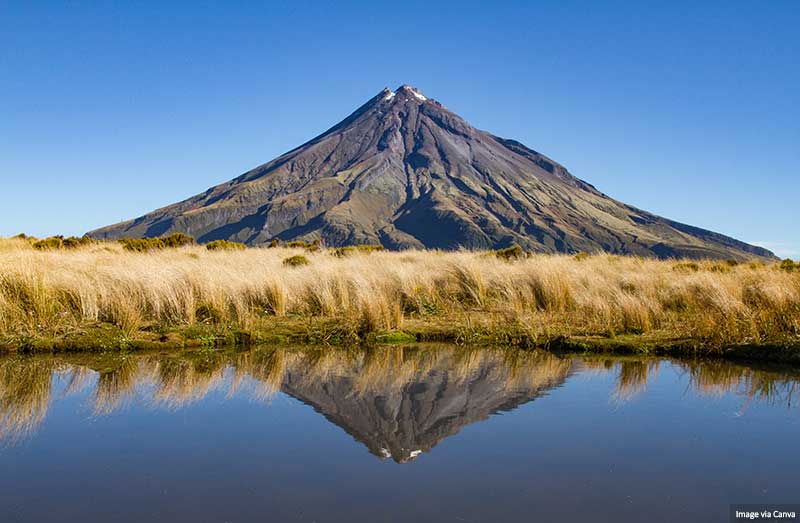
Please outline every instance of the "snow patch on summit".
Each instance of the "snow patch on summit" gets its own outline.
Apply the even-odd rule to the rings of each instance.
[[[425,101],[428,99],[421,92],[416,89],[412,87],[407,85],[402,85],[396,92],[402,91],[406,93],[410,93],[413,96],[420,101]]]

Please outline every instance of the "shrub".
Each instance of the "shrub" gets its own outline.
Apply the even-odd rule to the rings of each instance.
[[[68,249],[71,248],[75,248],[96,243],[98,243],[95,240],[87,236],[83,236],[79,238],[74,236],[70,236],[72,237],[65,238],[62,243],[63,247]]]
[[[39,250],[55,250],[63,248],[63,236],[53,236],[48,238],[40,240],[34,241],[32,244],[33,248]]]
[[[268,248],[272,248],[279,247],[281,243],[280,239],[278,238],[273,238],[268,245]]]
[[[292,241],[287,243],[286,246],[290,248],[301,248],[306,250],[309,252],[313,252],[319,250],[321,246],[321,243],[319,239],[316,239],[310,242],[299,240]],[[272,246],[272,243],[269,245]],[[277,246],[278,244],[274,245]]]
[[[494,251],[497,257],[508,261],[514,259],[519,259],[522,255],[522,250],[521,246],[515,244],[507,248],[501,249]]]
[[[24,239],[28,239],[33,247],[38,250],[48,250],[69,249],[78,248],[78,247],[95,243],[97,242],[88,236],[78,237],[73,236],[65,238],[60,235],[58,235],[39,240],[34,239],[36,238],[26,237]]]
[[[164,243],[165,247],[170,248],[182,247],[183,246],[192,245],[195,243],[195,239],[191,236],[183,233],[174,233],[168,236],[162,237],[160,238]]]
[[[168,236],[151,238],[124,238],[119,240],[125,250],[137,252],[145,252],[151,250],[161,250],[167,248],[175,248],[195,244],[194,238],[183,233],[175,233]]]
[[[238,242],[231,241],[225,240],[216,240],[206,244],[206,248],[211,251],[221,251],[242,250],[246,249],[246,245],[242,243]]]
[[[787,258],[781,261],[779,265],[780,269],[788,271],[800,270],[800,263],[796,263],[792,260]]]
[[[307,265],[311,262],[304,256],[300,255],[296,255],[285,259],[282,262],[284,266],[297,267]]]
[[[589,254],[585,252],[580,252],[576,254],[575,253],[574,259],[577,261],[582,261],[586,260],[589,256]]]
[[[151,250],[159,250],[164,248],[164,242],[158,238],[146,238],[142,239],[132,238],[123,238],[118,240],[125,250],[136,252],[145,252]]]

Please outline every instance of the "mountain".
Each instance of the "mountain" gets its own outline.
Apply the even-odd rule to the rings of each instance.
[[[322,240],[325,245],[381,244],[390,249],[419,248],[502,248],[516,243],[533,252],[607,252],[642,256],[745,259],[755,257],[775,257],[770,251],[710,231],[668,220],[612,199],[570,173],[561,165],[515,140],[501,138],[475,128],[413,87],[403,86],[394,91],[384,89],[340,123],[305,144],[230,181],[184,201],[157,210],[136,219],[89,232],[94,238],[151,237],[177,232],[190,233],[202,243],[222,238],[259,246],[277,238],[283,240]]]

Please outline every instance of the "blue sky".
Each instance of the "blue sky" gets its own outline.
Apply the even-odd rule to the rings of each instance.
[[[769,247],[782,256],[800,257],[800,228],[797,224],[800,177],[800,8],[796,1],[616,2],[399,2],[106,2],[0,2],[0,234],[76,234],[138,215],[197,193],[259,165],[324,131],[384,87],[412,84],[480,128],[518,140],[556,160],[610,196],[661,215]]]

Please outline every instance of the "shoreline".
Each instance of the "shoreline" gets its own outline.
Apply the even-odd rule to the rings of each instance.
[[[572,353],[622,355],[645,355],[683,358],[699,357],[740,361],[776,362],[800,365],[800,341],[778,340],[772,342],[717,345],[696,339],[672,338],[662,333],[626,334],[615,336],[564,333],[535,336],[521,330],[493,328],[467,329],[455,323],[411,321],[401,329],[371,332],[361,336],[349,329],[352,325],[333,319],[283,318],[279,321],[266,321],[256,329],[244,330],[207,325],[138,332],[132,337],[110,324],[96,324],[61,335],[19,336],[0,336],[0,355],[16,354],[124,352],[163,350],[179,351],[202,348],[231,349],[273,345],[317,345],[338,348],[381,346],[410,346],[429,343],[449,343],[471,348],[494,348],[537,349],[557,353]]]

